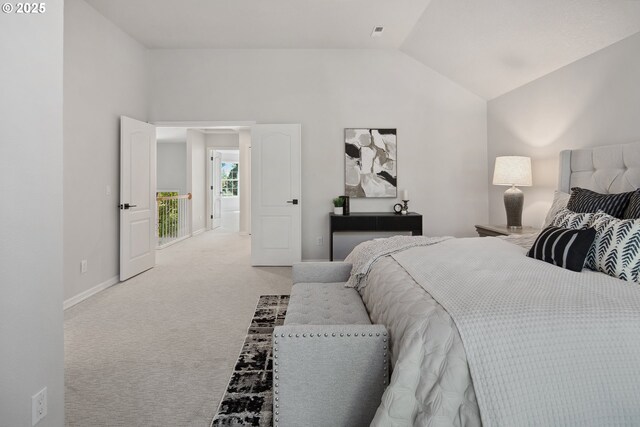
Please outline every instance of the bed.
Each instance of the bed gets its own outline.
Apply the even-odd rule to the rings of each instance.
[[[358,287],[373,323],[384,324],[391,333],[389,352],[393,370],[391,380],[371,426],[407,426],[628,425],[640,425],[640,285],[588,270],[577,273],[524,256],[526,249],[505,239],[487,238],[448,239],[406,249],[380,258],[370,264]],[[568,192],[571,187],[578,186],[602,193],[622,193],[640,188],[640,143],[561,152],[559,190]]]

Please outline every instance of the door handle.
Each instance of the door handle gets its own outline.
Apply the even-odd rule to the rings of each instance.
[[[133,207],[137,207],[137,205],[132,205],[128,203],[125,203],[120,205],[120,209],[124,209],[125,210]]]
[[[298,199],[292,199],[294,200],[290,200],[285,203],[289,203],[294,205],[298,205],[299,203]]]

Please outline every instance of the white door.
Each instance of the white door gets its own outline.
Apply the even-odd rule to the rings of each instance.
[[[251,260],[253,266],[289,266],[301,259],[301,125],[253,125],[251,133],[251,235]]]
[[[156,134],[155,126],[126,117],[121,116],[120,215],[120,280],[124,281],[131,277],[155,266],[156,228]]]
[[[212,160],[212,194],[212,228],[217,228],[221,226],[222,198],[222,186],[221,179],[222,169],[221,155],[219,152],[213,151]]]

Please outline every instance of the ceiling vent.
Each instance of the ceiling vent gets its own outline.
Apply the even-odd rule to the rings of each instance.
[[[371,34],[371,37],[375,38],[376,37],[380,37],[382,34],[384,30],[384,27],[382,26],[375,26]]]

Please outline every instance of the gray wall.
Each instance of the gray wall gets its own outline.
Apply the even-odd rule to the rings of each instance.
[[[206,185],[206,148],[205,135],[201,131],[189,129],[187,132],[187,158],[191,163],[189,168],[190,172],[187,176],[187,191],[192,193],[191,206],[192,211],[191,232],[196,233],[203,232],[206,228],[206,204],[207,200]]]
[[[0,179],[3,200],[0,215],[0,284],[2,291],[0,302],[0,427],[31,427],[31,396],[46,386],[48,391],[48,414],[38,427],[64,426],[64,401],[62,245],[63,235],[63,179],[62,175],[63,161],[63,0],[48,0],[46,13],[39,15],[0,14],[0,75],[2,79],[2,95],[0,99]]]
[[[121,114],[143,121],[147,119],[147,86],[146,49],[114,25],[82,0],[67,0],[65,4],[64,73],[64,267],[65,299],[69,299],[101,283],[114,280],[119,272],[119,184],[120,143],[119,118]],[[88,259],[88,272],[80,274],[81,259]],[[106,186],[111,187],[111,194],[107,195]]]
[[[554,189],[557,185],[558,155],[561,150],[640,141],[640,33],[637,34],[493,100],[488,103],[488,147],[489,217],[491,223],[506,223],[502,195],[506,187],[491,186],[492,173],[495,157],[501,155],[526,155],[532,157],[533,175],[533,187],[523,189],[525,195],[524,224],[540,226],[551,203]]]
[[[213,133],[206,135],[206,144],[208,147],[219,148],[228,148],[233,149],[239,147],[239,133],[221,133],[219,134]]]
[[[424,214],[424,232],[431,235],[474,235],[474,224],[487,221],[486,102],[401,52],[385,50],[154,50],[150,51],[151,87],[150,118],[155,121],[192,120],[254,120],[260,123],[302,123],[302,255],[304,259],[328,259],[329,215],[332,198],[344,193],[344,127],[394,127],[398,129],[398,186],[411,192],[411,209]],[[398,199],[360,199],[352,202],[353,211],[390,211]],[[324,237],[324,246],[316,246],[316,237]]]
[[[187,182],[187,146],[186,142],[157,143],[157,189],[160,191],[177,191],[181,194],[186,194]]]

